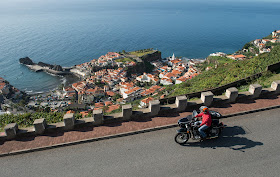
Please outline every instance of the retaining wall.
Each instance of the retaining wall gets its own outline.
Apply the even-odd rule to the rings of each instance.
[[[122,112],[105,116],[101,110],[93,111],[93,117],[86,118],[75,120],[73,114],[64,114],[63,122],[52,124],[47,124],[44,118],[38,119],[34,121],[34,127],[25,128],[25,129],[18,128],[18,125],[15,123],[8,124],[5,128],[5,135],[0,136],[0,139],[8,140],[15,139],[16,137],[33,135],[42,135],[42,134],[54,131],[69,131],[73,130],[77,127],[84,126],[100,126],[112,122],[129,121],[133,119],[138,119],[150,117],[150,118],[166,114],[172,112],[183,112],[188,109],[204,105],[211,107],[214,103],[222,104],[226,102],[234,103],[237,100],[241,98],[247,97],[251,99],[256,99],[263,95],[270,94],[280,94],[280,80],[276,81],[273,81],[270,88],[263,89],[261,85],[255,84],[250,85],[249,90],[245,92],[240,92],[234,87],[228,88],[225,93],[225,95],[216,96],[210,91],[200,93],[200,99],[189,102],[186,96],[177,96],[174,104],[161,105],[159,100],[155,100],[150,102],[148,108],[144,109],[140,109],[136,111],[132,111],[132,105],[122,105]]]

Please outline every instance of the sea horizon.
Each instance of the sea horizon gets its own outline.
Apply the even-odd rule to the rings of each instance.
[[[272,31],[280,29],[280,24],[276,22],[280,16],[279,8],[280,4],[273,1],[257,1],[249,0],[245,2],[237,1],[222,2],[218,1],[209,2],[204,0],[194,1],[167,0],[161,1],[135,1],[131,2],[121,1],[83,1],[73,0],[56,2],[52,0],[47,2],[30,0],[13,0],[9,2],[0,2],[0,54],[0,76],[7,80],[17,88],[24,91],[43,92],[55,89],[61,84],[66,82],[65,78],[49,75],[43,72],[37,73],[33,72],[18,62],[19,58],[29,56],[35,63],[40,61],[51,64],[57,64],[67,67],[87,62],[109,52],[130,51],[148,48],[152,48],[160,50],[163,58],[170,56],[174,53],[176,57],[197,58],[206,58],[210,53],[219,52],[232,53],[242,48],[245,43],[269,35]]]

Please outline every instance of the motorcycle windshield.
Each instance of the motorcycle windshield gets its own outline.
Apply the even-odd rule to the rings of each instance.
[[[196,110],[193,110],[192,116],[193,118],[198,114]]]

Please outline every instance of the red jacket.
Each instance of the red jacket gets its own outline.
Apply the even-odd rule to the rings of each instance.
[[[205,125],[209,127],[210,127],[212,122],[211,115],[209,112],[205,113],[201,112],[201,113],[195,116],[196,117],[202,117],[202,124],[201,122],[200,126]]]

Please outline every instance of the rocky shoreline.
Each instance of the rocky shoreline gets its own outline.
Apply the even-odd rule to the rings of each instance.
[[[26,58],[20,58],[19,60],[20,64],[22,64],[26,66],[30,69],[36,72],[40,72],[42,71],[50,74],[59,75],[69,75],[73,74],[70,70],[73,68],[71,67],[63,67],[59,65],[53,65],[41,62],[37,63],[35,63],[28,57],[24,57]]]

